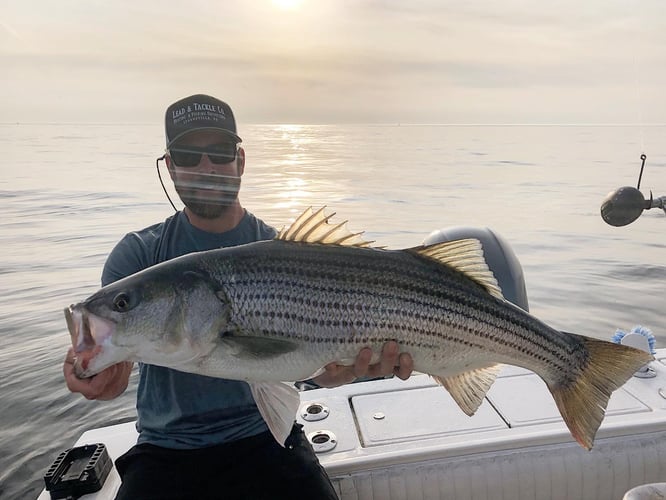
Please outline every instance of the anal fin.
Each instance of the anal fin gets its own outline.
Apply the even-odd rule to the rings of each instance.
[[[502,368],[501,363],[488,366],[463,372],[455,375],[442,377],[432,374],[431,375],[439,384],[444,386],[459,406],[468,416],[472,416],[481,404],[486,394],[492,385]]]

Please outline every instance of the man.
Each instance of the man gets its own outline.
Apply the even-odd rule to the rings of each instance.
[[[191,374],[153,365],[140,364],[137,397],[139,442],[115,463],[123,481],[117,498],[127,499],[208,498],[298,498],[337,498],[333,488],[299,426],[295,425],[284,447],[275,441],[258,411],[246,383]],[[185,208],[160,223],[126,235],[110,253],[102,272],[102,286],[161,262],[192,252],[243,244],[274,238],[276,231],[243,208],[237,195],[245,168],[245,155],[231,108],[224,102],[207,95],[193,95],[168,106],[165,119],[167,152],[165,158],[170,176]],[[371,349],[361,349],[353,366],[340,366],[332,362],[312,382],[323,387],[334,387],[366,376],[373,377],[394,374],[404,379],[410,376],[413,365],[410,355],[399,352],[395,341],[384,346],[380,362],[370,365]],[[74,351],[69,349],[63,368],[68,388],[90,399],[106,400],[115,398],[127,388],[133,364],[127,361],[110,367],[90,379],[79,380],[73,372]]]

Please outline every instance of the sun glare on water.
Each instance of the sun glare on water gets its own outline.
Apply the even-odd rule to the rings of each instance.
[[[272,3],[277,7],[286,10],[293,10],[297,8],[302,4],[304,0],[272,0]]]

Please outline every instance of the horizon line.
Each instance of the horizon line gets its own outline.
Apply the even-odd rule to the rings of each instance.
[[[319,123],[291,123],[269,122],[257,122],[255,123],[248,123],[244,126],[285,126],[298,127],[321,126],[432,126],[452,127],[457,126],[462,127],[485,126],[507,127],[516,126],[541,126],[545,127],[552,126],[584,126],[611,127],[634,126],[658,127],[666,126],[666,122],[662,123],[657,122],[641,123],[630,122],[622,123],[587,122],[575,123],[571,122],[563,123],[524,122],[516,123],[485,123],[481,122],[477,123],[472,122],[456,123],[418,122],[411,123],[393,122],[345,122]],[[7,121],[0,123],[0,125],[85,125],[118,126],[136,125],[145,126],[155,126],[155,122],[103,122],[91,121],[57,122],[52,121],[36,122]]]

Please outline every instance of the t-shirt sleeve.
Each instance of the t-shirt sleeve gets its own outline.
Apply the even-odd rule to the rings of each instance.
[[[110,253],[103,268],[101,282],[103,287],[107,285],[144,269],[152,265],[148,249],[144,241],[135,233],[129,233],[122,238],[116,245]]]

